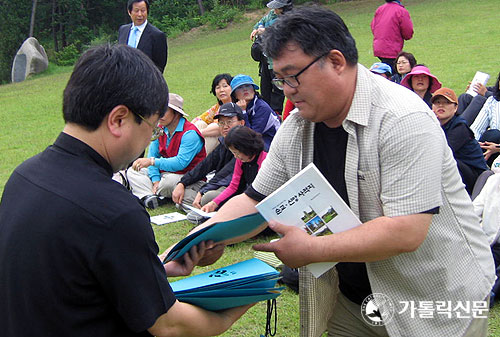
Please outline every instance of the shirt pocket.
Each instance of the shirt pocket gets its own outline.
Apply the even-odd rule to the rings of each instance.
[[[360,216],[362,223],[382,215],[383,215],[383,210],[380,196],[381,190],[379,172],[375,171],[369,171],[357,170],[358,188],[358,196]]]

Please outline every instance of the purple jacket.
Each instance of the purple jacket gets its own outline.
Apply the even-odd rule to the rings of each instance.
[[[374,36],[373,43],[374,56],[385,58],[396,58],[397,54],[403,49],[404,40],[408,40],[412,38],[413,34],[413,25],[408,11],[400,4],[396,2],[390,2],[381,6],[376,10],[375,15],[371,23],[371,29]]]

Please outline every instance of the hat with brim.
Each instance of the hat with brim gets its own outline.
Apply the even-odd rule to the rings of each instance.
[[[282,8],[290,4],[290,1],[288,0],[273,0],[266,4],[266,6],[269,8],[274,9]]]
[[[423,74],[428,76],[433,79],[432,82],[431,86],[429,89],[431,93],[433,93],[437,90],[442,87],[442,86],[441,82],[437,79],[437,77],[430,73],[429,69],[427,67],[423,66],[415,66],[411,71],[411,72],[406,75],[401,82],[401,85],[405,86],[407,88],[412,89],[410,82],[411,79],[413,75],[419,75]]]
[[[432,104],[439,96],[441,96],[445,98],[450,102],[453,103],[458,104],[458,100],[456,95],[454,91],[451,89],[444,87],[441,88],[435,91],[431,99]]]
[[[181,113],[184,117],[187,117],[187,115],[183,110],[183,99],[181,96],[174,93],[169,93],[169,98],[168,107],[169,107],[177,112]]]
[[[259,90],[259,86],[256,85],[253,80],[250,76],[246,75],[239,74],[234,77],[231,82],[230,85],[232,89],[231,94],[239,87],[243,85],[252,85],[255,90]]]
[[[244,118],[242,110],[237,104],[230,102],[222,105],[219,109],[218,113],[214,118],[214,119],[218,119],[221,117],[232,117],[236,116],[241,120],[245,119]]]
[[[372,72],[380,74],[384,74],[389,73],[387,74],[392,75],[392,70],[390,66],[386,64],[381,62],[377,62],[372,65],[369,70]]]

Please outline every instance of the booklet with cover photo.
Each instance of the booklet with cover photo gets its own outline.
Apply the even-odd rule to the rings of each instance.
[[[341,232],[356,227],[362,223],[333,188],[312,162],[286,183],[255,206],[267,221],[273,220],[285,224],[299,227],[311,235],[318,236]],[[318,277],[335,265],[334,261],[321,263],[314,263],[307,266],[314,276]]]

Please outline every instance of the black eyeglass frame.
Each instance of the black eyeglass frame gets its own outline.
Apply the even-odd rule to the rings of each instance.
[[[316,58],[310,63],[304,67],[304,68],[294,75],[289,75],[282,78],[276,78],[272,79],[272,82],[278,89],[283,90],[285,82],[289,87],[293,88],[297,88],[300,84],[298,77],[300,75],[304,72],[316,62],[330,53],[330,51],[329,51],[322,54]],[[294,79],[296,83],[290,82],[289,79]]]

